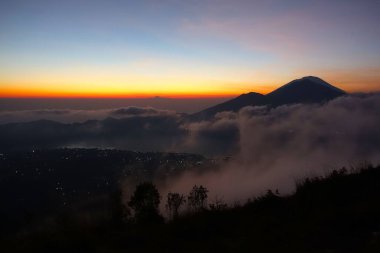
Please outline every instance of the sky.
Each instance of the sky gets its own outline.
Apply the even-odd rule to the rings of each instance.
[[[380,0],[330,0],[306,1],[268,0],[264,1],[248,0],[186,0],[164,0],[160,1],[146,0],[133,1],[123,0],[68,0],[64,1],[46,0],[23,1],[17,0],[0,0],[0,97],[145,97],[156,96],[179,97],[221,97],[232,96],[251,91],[266,93],[294,79],[310,75],[317,76],[349,92],[380,91]]]

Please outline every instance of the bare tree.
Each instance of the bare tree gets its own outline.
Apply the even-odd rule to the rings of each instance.
[[[224,202],[222,198],[220,198],[217,196],[216,195],[214,202],[209,205],[210,210],[215,211],[221,211],[227,209],[228,207],[227,203]]]
[[[199,187],[196,185],[195,184],[189,194],[188,199],[188,205],[191,211],[199,211],[206,208],[207,203],[207,199],[208,195],[207,196],[208,191],[207,188],[206,188],[201,185]]]
[[[180,207],[186,202],[185,198],[182,194],[176,193],[168,193],[167,197],[167,201],[166,208],[168,212],[170,217],[172,217],[172,219],[174,219],[178,217]]]

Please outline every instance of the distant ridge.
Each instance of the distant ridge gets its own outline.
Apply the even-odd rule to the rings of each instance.
[[[346,92],[328,83],[320,78],[313,76],[307,76],[302,78],[294,80],[286,84],[266,95],[253,92],[247,93],[225,102],[206,109],[194,114],[190,115],[190,120],[204,120],[213,117],[216,113],[224,111],[233,111],[235,112],[246,106],[253,106],[266,105],[271,107],[275,107],[287,104],[304,103],[323,103],[343,95],[347,93]]]
[[[237,111],[243,107],[251,105],[264,105],[265,103],[265,96],[259,93],[253,92],[249,92],[251,93],[246,93],[239,96],[233,99],[229,100],[225,102],[212,107],[206,109],[192,115],[189,117],[193,117],[193,119],[206,119],[214,115],[219,112],[224,111]]]

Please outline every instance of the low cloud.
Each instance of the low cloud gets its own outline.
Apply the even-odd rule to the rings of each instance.
[[[143,107],[130,106],[126,107],[113,109],[89,110],[55,109],[31,110],[9,111],[0,111],[0,124],[12,123],[19,122],[27,122],[39,120],[49,120],[64,123],[84,122],[88,120],[102,120],[110,117],[118,119],[127,117],[140,116],[146,116],[169,115],[177,114],[173,111],[156,109],[151,107]]]
[[[179,178],[173,178],[161,184],[161,190],[165,193],[169,191],[188,192],[194,184],[203,184],[209,188],[211,200],[218,196],[231,203],[237,200],[245,201],[247,198],[264,193],[268,189],[279,189],[280,193],[287,194],[294,190],[296,181],[308,176],[319,176],[324,175],[332,169],[344,166],[352,166],[364,161],[380,163],[380,95],[363,95],[361,96],[349,96],[336,99],[324,105],[292,105],[269,109],[265,107],[245,107],[237,113],[226,113],[214,119],[213,123],[207,122],[198,123],[198,127],[191,128],[193,132],[190,136],[193,143],[204,129],[217,132],[225,128],[224,123],[232,126],[230,133],[238,132],[238,151],[230,162],[224,166],[221,170],[201,173],[188,172]]]
[[[148,115],[152,115],[163,114],[171,113],[169,111],[159,110],[152,108],[147,108],[135,107],[131,106],[131,107],[122,108],[110,111],[111,115],[126,116]]]
[[[214,120],[188,123],[181,125],[181,128],[186,130],[187,135],[182,144],[181,142],[179,148],[190,152],[201,153],[209,155],[231,154],[238,152],[239,134],[239,125],[235,114],[231,112],[224,112],[216,115]]]
[[[162,193],[173,191],[187,193],[194,184],[202,184],[209,188],[211,200],[217,195],[229,202],[246,199],[262,193],[269,189],[278,189],[283,195],[294,190],[296,181],[307,176],[324,175],[332,169],[356,164],[365,161],[380,163],[380,94],[362,94],[341,97],[322,105],[308,105],[302,104],[281,106],[273,109],[264,106],[243,108],[238,112],[221,112],[209,121],[191,122],[185,116],[168,111],[145,108],[128,107],[120,109],[85,112],[68,110],[52,110],[20,112],[12,116],[26,120],[29,115],[52,119],[56,117],[61,119],[61,123],[49,121],[39,121],[26,123],[0,124],[0,149],[14,148],[65,147],[109,147],[128,150],[151,151],[190,152],[222,158],[229,154],[233,158],[218,171],[188,172],[179,177],[169,178],[164,182],[157,182]],[[78,123],[79,118],[86,121]],[[4,113],[0,118],[5,119]]]

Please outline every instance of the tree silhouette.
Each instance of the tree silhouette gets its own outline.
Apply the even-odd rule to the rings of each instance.
[[[160,195],[155,185],[149,182],[138,184],[128,204],[134,211],[135,218],[137,222],[142,223],[149,223],[163,220],[159,213]]]
[[[208,194],[207,196],[208,191],[206,187],[194,185],[192,189],[189,194],[188,199],[188,203],[190,210],[195,211],[199,211],[205,208],[207,204],[207,200]]]
[[[172,217],[172,219],[176,219],[178,217],[180,206],[186,202],[185,198],[182,194],[176,193],[168,193],[167,197],[167,201],[166,208],[168,212],[170,217]]]
[[[215,211],[222,211],[227,209],[228,207],[227,203],[224,202],[222,198],[218,198],[216,195],[214,202],[209,205],[210,210]]]
[[[118,226],[122,225],[125,221],[127,221],[129,214],[130,216],[130,211],[123,203],[122,197],[122,193],[121,189],[116,191],[112,192],[109,197],[110,198],[111,216],[111,221],[114,226]]]

